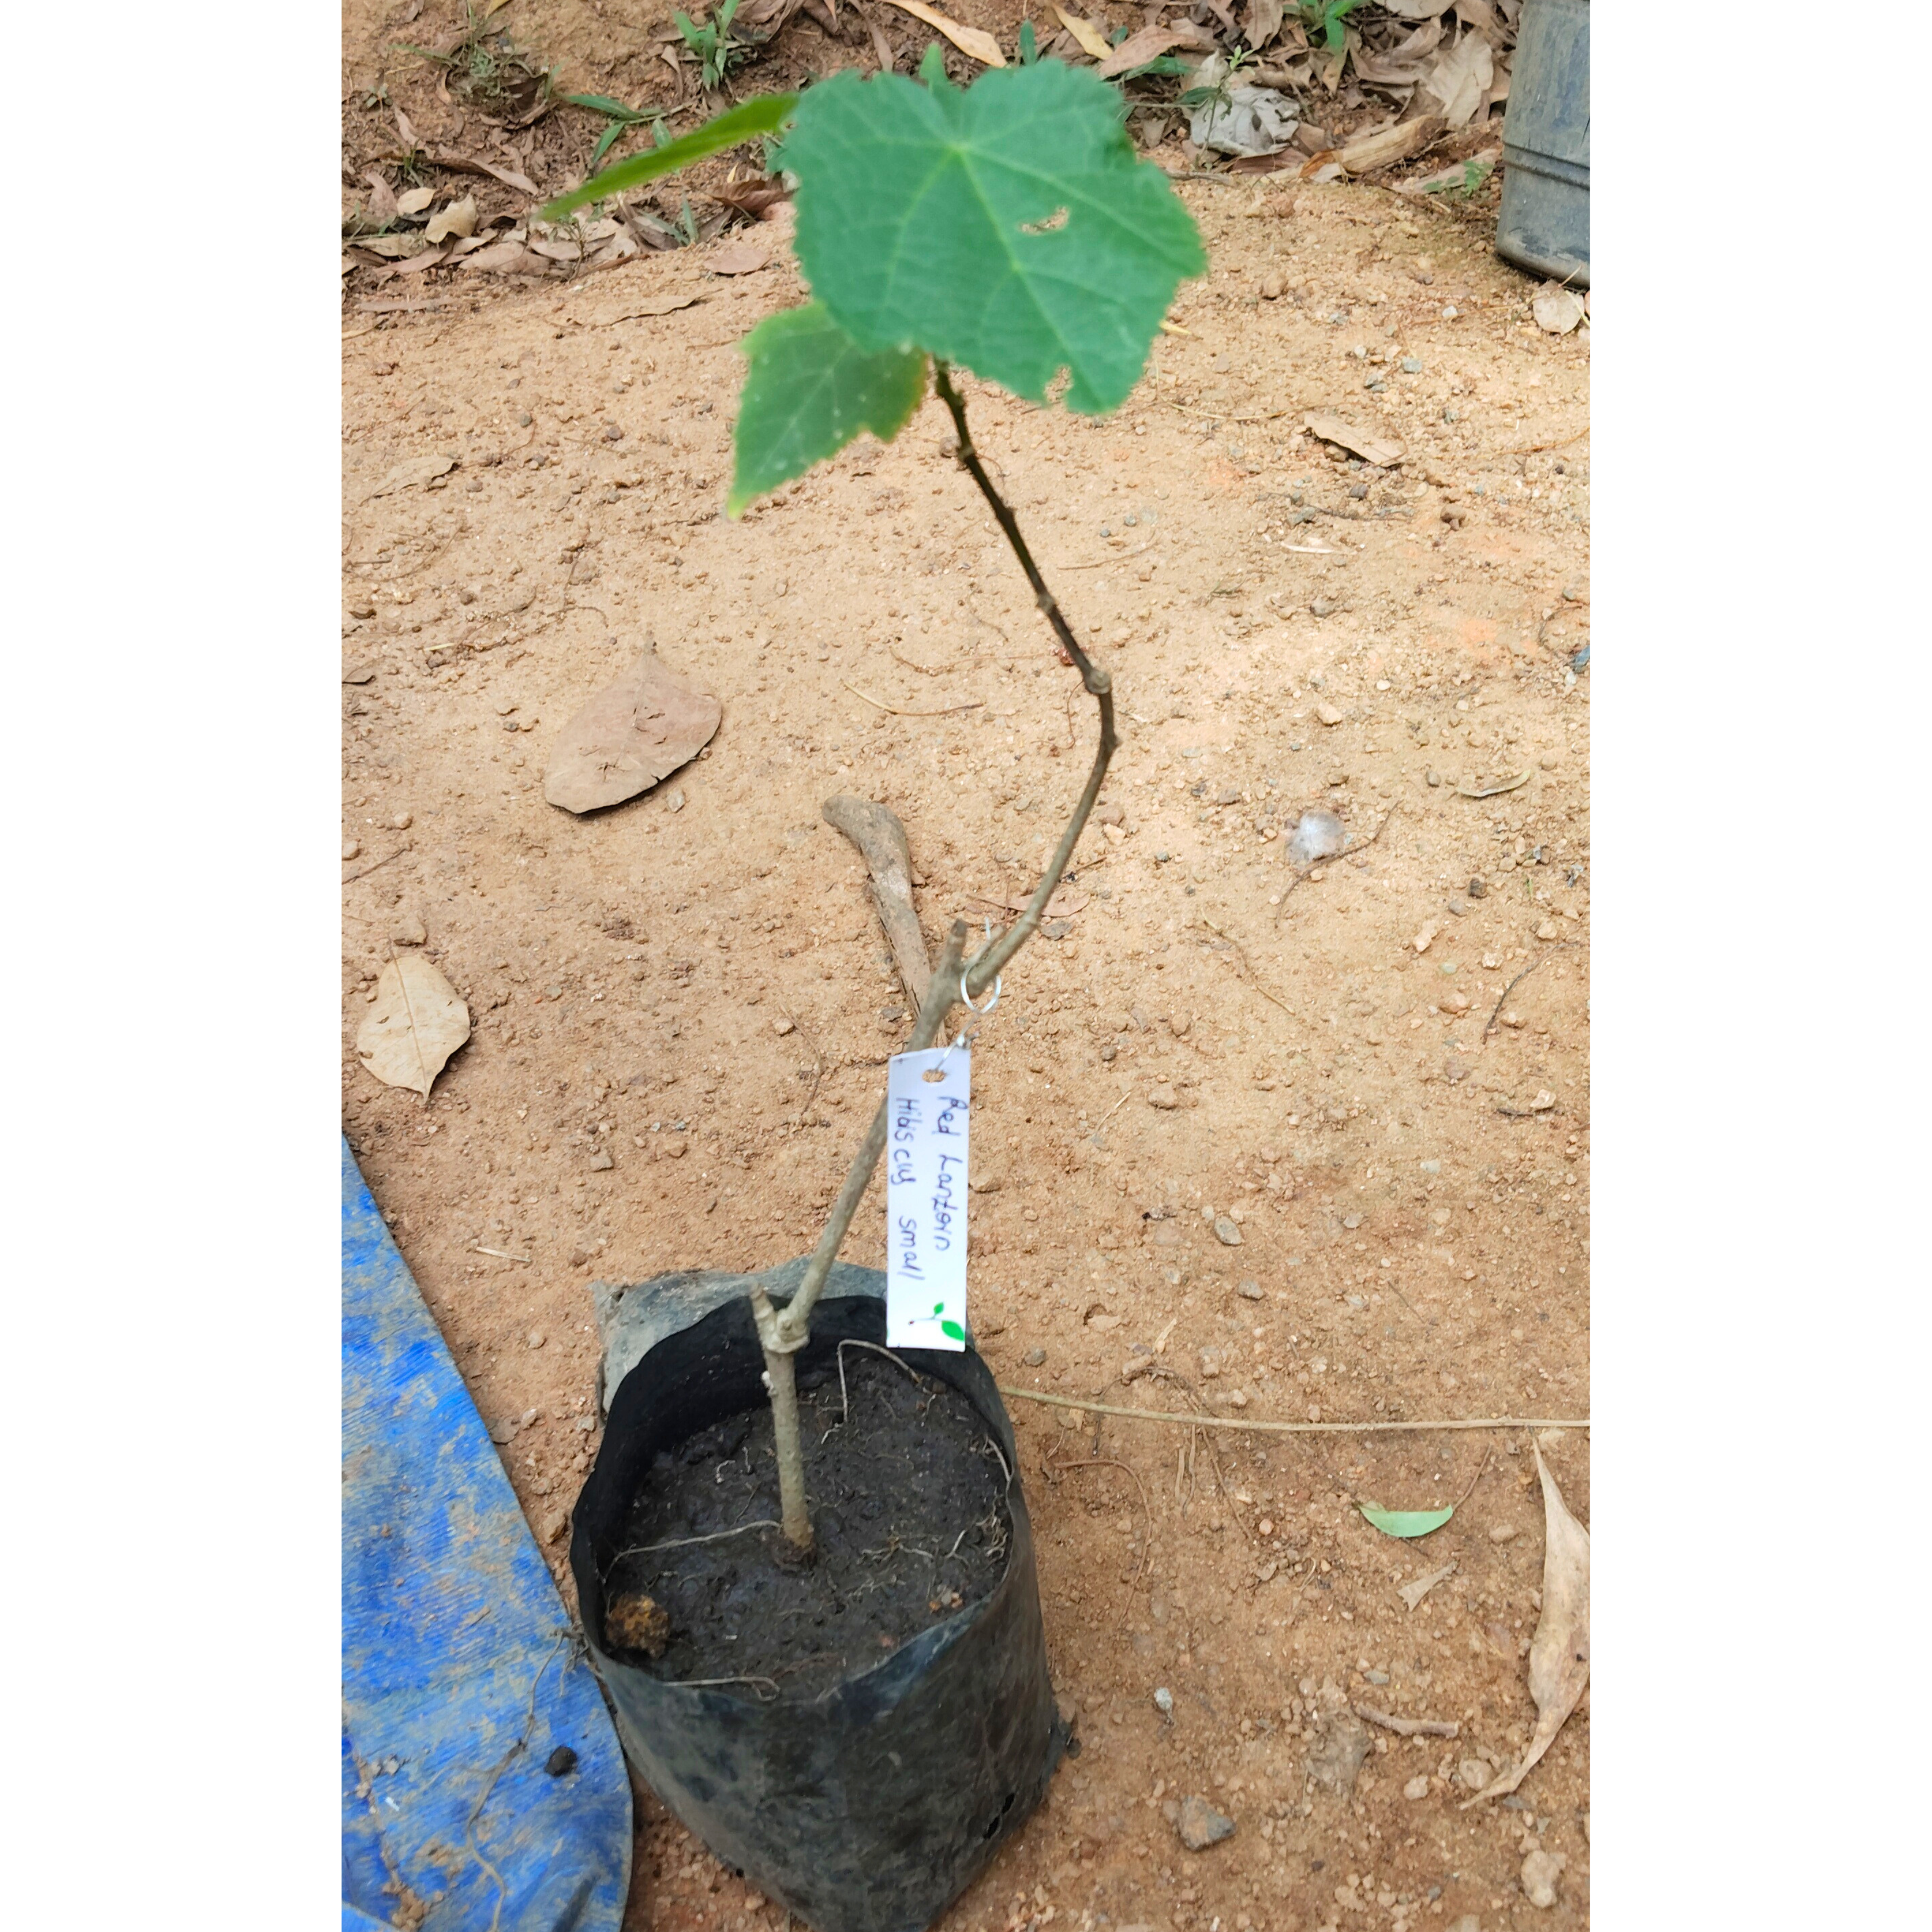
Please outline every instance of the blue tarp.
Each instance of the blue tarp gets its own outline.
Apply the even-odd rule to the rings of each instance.
[[[632,1838],[630,1788],[613,1726],[572,1624],[474,1403],[345,1144],[343,1149],[343,1932],[374,1932],[401,1920],[426,1932],[617,1932],[626,1898]],[[546,1766],[561,1745],[576,1754],[575,1768],[554,1777]]]

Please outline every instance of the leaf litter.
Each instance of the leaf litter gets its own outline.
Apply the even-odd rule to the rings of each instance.
[[[671,676],[652,650],[646,650],[628,672],[597,693],[567,724],[554,748],[543,785],[548,802],[578,814],[604,808],[634,797],[689,761],[713,737],[722,721],[722,707],[715,696],[688,689]]]
[[[1462,1809],[1514,1791],[1548,1749],[1580,1700],[1588,1681],[1589,1660],[1589,1535],[1565,1506],[1556,1480],[1544,1463],[1540,1442],[1534,1447],[1536,1466],[1543,1490],[1546,1511],[1546,1542],[1541,1612],[1529,1654],[1528,1685],[1539,1713],[1534,1731],[1521,1761],[1466,1802]]]
[[[365,1069],[386,1084],[414,1090],[427,1100],[435,1079],[470,1036],[471,1025],[469,1007],[436,965],[412,950],[392,956],[377,979],[376,1000],[356,1035],[357,1051]]]

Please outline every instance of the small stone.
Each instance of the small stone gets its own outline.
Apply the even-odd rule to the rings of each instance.
[[[377,666],[372,663],[364,662],[349,666],[344,672],[340,680],[344,685],[365,686],[373,682],[376,674]]]
[[[544,1768],[548,1774],[554,1778],[566,1776],[578,1768],[578,1757],[573,1748],[566,1745],[559,1745],[546,1760]]]
[[[1030,1366],[1040,1366],[1046,1361],[1046,1352],[1042,1348],[1036,1346],[1025,1352],[1022,1358],[1024,1364]]]
[[[568,1265],[574,1268],[589,1266],[596,1257],[596,1250],[580,1243],[572,1248],[568,1258]]]
[[[1148,1094],[1149,1104],[1156,1109],[1169,1111],[1177,1108],[1179,1104],[1178,1098],[1171,1088],[1164,1085],[1156,1084]]]
[[[1540,941],[1554,941],[1558,936],[1558,928],[1553,920],[1546,918],[1536,929],[1535,936]]]
[[[1277,275],[1270,275],[1264,278],[1260,285],[1260,292],[1263,298],[1271,302],[1279,300],[1285,291],[1282,278]]]
[[[400,812],[394,815],[390,820],[391,827],[398,831],[406,830],[410,828],[412,823],[412,815],[406,812]]]
[[[1334,614],[1340,607],[1334,602],[1324,597],[1318,597],[1312,600],[1309,608],[1312,615],[1318,619],[1324,619]],[[1327,714],[1334,708],[1324,702],[1317,706],[1317,714],[1324,723],[1340,722],[1340,719],[1339,712],[1332,719]]]
[[[1405,1798],[1412,1802],[1424,1799],[1430,1794],[1430,1782],[1427,1774],[1419,1774],[1407,1782],[1402,1789]]]
[[[1479,1919],[1473,1914],[1466,1914],[1448,1928],[1448,1932],[1483,1932]]]
[[[1334,705],[1324,702],[1318,706],[1316,715],[1321,723],[1326,727],[1338,726],[1343,720],[1343,714]]]
[[[343,841],[341,858],[345,862],[352,860],[359,855],[362,848],[358,842],[352,838]]]
[[[427,933],[424,924],[419,914],[411,912],[399,914],[390,935],[394,944],[411,946],[418,946],[426,944]]]
[[[1500,1545],[1506,1544],[1514,1539],[1520,1533],[1520,1525],[1500,1522],[1492,1526],[1489,1532],[1489,1539],[1494,1544]]]
[[[1421,362],[1417,358],[1411,357],[1402,358],[1399,364],[1402,374],[1414,374],[1421,373],[1423,368]]]
[[[789,1035],[795,1030],[795,1023],[788,1018],[782,1018],[774,1022],[776,1032],[781,1036]]]
[[[1247,1300],[1258,1301],[1264,1299],[1264,1292],[1258,1282],[1251,1279],[1240,1282],[1237,1292],[1241,1298]]]
[[[1441,774],[1436,769],[1431,768],[1425,772],[1425,782],[1431,788],[1439,788],[1442,782]]]
[[[1346,842],[1346,832],[1342,821],[1335,812],[1324,808],[1315,808],[1302,814],[1289,837],[1286,851],[1292,863],[1304,867],[1341,853]]]
[[[666,808],[673,812],[681,811],[686,802],[684,794],[681,789],[674,789],[666,796]]]
[[[1318,1785],[1341,1796],[1352,1796],[1362,1766],[1370,1750],[1372,1742],[1366,1726],[1345,1710],[1328,1720],[1322,1737],[1306,1759],[1306,1774]]]
[[[1468,897],[1472,899],[1479,899],[1486,896],[1488,889],[1486,880],[1480,876],[1472,877],[1468,883],[1467,890]]]
[[[1174,1700],[1171,1690],[1165,1687],[1156,1688],[1154,1694],[1154,1703],[1164,1717],[1171,1716],[1174,1708]]]
[[[588,1163],[589,1167],[592,1171],[602,1172],[611,1170],[614,1166],[614,1160],[608,1150],[600,1149],[592,1154]]]
[[[1169,1017],[1168,1024],[1172,1033],[1178,1037],[1184,1037],[1191,1027],[1191,1017],[1185,1013],[1179,1013]]]
[[[1561,1854],[1554,1854],[1539,1848],[1526,1856],[1521,1870],[1521,1882],[1523,1892],[1533,1906],[1546,1910],[1557,1903],[1556,1882],[1566,1862]]]
[[[376,614],[376,607],[374,600],[366,596],[358,596],[350,602],[347,607],[349,614],[356,620],[365,620],[373,618]]]
[[[1434,923],[1424,925],[1417,934],[1412,943],[1415,951],[1419,954],[1426,952],[1439,929]]]
[[[1233,1835],[1236,1828],[1234,1821],[1198,1795],[1190,1795],[1181,1802],[1176,1831],[1185,1847],[1191,1851],[1200,1852]]]
[[[526,1338],[527,1346],[532,1350],[540,1349],[544,1346],[547,1338],[544,1330],[540,1328],[535,1328],[530,1331]]]
[[[541,1527],[542,1540],[546,1545],[557,1541],[566,1533],[571,1524],[568,1510],[560,1508],[549,1513]]]
[[[1222,1244],[1232,1246],[1241,1244],[1243,1238],[1240,1228],[1226,1214],[1215,1216],[1213,1223],[1214,1232],[1216,1238]]]
[[[1464,1786],[1472,1790],[1481,1790],[1490,1782],[1493,1774],[1491,1766],[1483,1759],[1472,1757],[1463,1759],[1459,1766],[1457,1775]]]

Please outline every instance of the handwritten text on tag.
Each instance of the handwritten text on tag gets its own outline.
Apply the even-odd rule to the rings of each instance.
[[[887,1341],[895,1346],[963,1350],[965,1345],[968,1241],[967,1188],[970,1066],[970,1050],[956,1047],[901,1054],[889,1065],[886,1219],[888,1252]]]

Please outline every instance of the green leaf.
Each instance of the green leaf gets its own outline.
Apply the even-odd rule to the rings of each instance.
[[[1364,1516],[1372,1526],[1394,1537],[1413,1539],[1424,1536],[1449,1522],[1454,1512],[1453,1506],[1426,1510],[1387,1510],[1365,1503],[1358,1505]]]
[[[1120,95],[1091,70],[1046,61],[983,73],[969,88],[919,86],[896,74],[862,79],[848,69],[802,98],[782,163],[799,180],[796,250],[815,296],[862,350],[918,346],[1034,401],[1043,400],[1060,370],[1070,371],[1069,406],[1089,415],[1115,408],[1132,389],[1178,282],[1207,267],[1198,231],[1161,170],[1139,160],[1121,122]]]
[[[951,1320],[943,1320],[940,1324],[944,1333],[950,1338],[962,1341],[965,1339],[964,1330],[960,1324]]]
[[[950,85],[946,70],[944,52],[938,43],[935,41],[929,44],[917,69],[920,79],[928,88],[948,88]]]
[[[600,136],[591,158],[590,166],[594,171],[610,146],[626,132],[629,123],[614,121],[608,124]]]
[[[646,113],[610,98],[591,94],[573,94],[560,97],[568,104],[578,106],[621,121],[641,122],[650,117]]]
[[[1030,19],[1022,21],[1018,32],[1017,50],[1020,63],[1024,65],[1034,64],[1039,57],[1036,36]]]
[[[631,189],[676,171],[712,154],[762,136],[776,134],[796,106],[799,97],[793,93],[759,96],[730,110],[690,133],[650,152],[631,157],[546,205],[541,212],[542,220],[560,221],[585,205]]]
[[[727,513],[735,518],[753,499],[800,475],[867,430],[882,441],[890,441],[915,412],[924,394],[928,360],[923,351],[892,349],[873,354],[859,349],[815,301],[769,316],[747,335],[742,346],[749,363],[734,434],[736,460]]]

